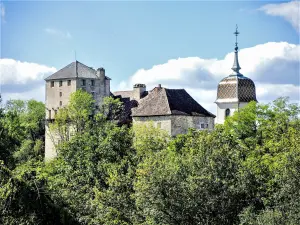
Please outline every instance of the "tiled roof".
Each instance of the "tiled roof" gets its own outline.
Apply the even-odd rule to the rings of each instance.
[[[96,70],[81,63],[77,61],[75,61],[66,66],[53,74],[45,79],[46,81],[51,80],[74,78],[78,77],[79,78],[87,78],[94,79],[98,78],[96,75]],[[106,79],[111,79],[108,77],[106,77]]]
[[[218,85],[217,99],[216,102],[228,101],[231,99],[234,101],[244,102],[257,101],[256,98],[255,84],[252,80],[240,74],[238,75],[231,75],[227,77],[220,81]]]
[[[183,89],[170,89],[158,87],[149,92],[147,96],[141,99],[138,103],[138,107],[132,109],[132,116],[153,116],[174,115],[178,115],[201,116],[214,117],[216,116],[205,109],[197,102]]]

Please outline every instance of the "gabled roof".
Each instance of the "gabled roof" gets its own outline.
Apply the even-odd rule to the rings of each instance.
[[[197,116],[214,117],[216,116],[205,109],[197,102],[183,89],[171,89],[156,87],[145,97],[138,102],[138,107],[132,109],[132,117],[139,116],[153,116],[174,115],[180,115]]]
[[[50,80],[65,79],[71,78],[69,79],[76,78],[87,78],[94,79],[98,78],[96,74],[96,70],[95,70],[91,67],[89,67],[81,63],[82,62],[75,61],[66,66],[53,74],[45,79],[46,81]],[[106,77],[106,79],[111,79],[108,77]]]

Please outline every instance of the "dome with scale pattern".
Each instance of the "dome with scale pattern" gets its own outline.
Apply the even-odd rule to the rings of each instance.
[[[244,102],[257,101],[256,96],[256,90],[254,82],[250,79],[246,77],[241,74],[236,74],[238,75],[232,75],[228,76],[221,80],[219,84],[218,85],[217,94],[217,98],[216,102]]]

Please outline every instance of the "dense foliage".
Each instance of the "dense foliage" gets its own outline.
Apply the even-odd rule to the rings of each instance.
[[[96,109],[92,98],[87,92],[79,91],[71,95],[70,104],[58,112],[55,122],[50,125],[50,130],[61,137],[62,141],[57,147],[58,157],[51,161],[44,163],[44,143],[45,109],[42,103],[32,100],[28,101],[14,100],[8,102],[0,110],[0,224],[100,224],[117,225],[142,224],[146,225],[189,224],[300,224],[300,109],[298,105],[289,103],[287,98],[280,98],[267,105],[251,102],[244,108],[227,119],[224,125],[217,125],[213,131],[201,131],[190,129],[188,134],[172,137],[152,124],[129,127],[118,125],[116,118],[122,114],[122,104],[117,100],[108,97],[100,109]]]

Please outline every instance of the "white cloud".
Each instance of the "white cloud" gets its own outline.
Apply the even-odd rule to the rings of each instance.
[[[280,16],[282,17],[290,23],[291,23],[294,28],[299,32],[300,32],[300,1],[291,1],[291,2],[275,4],[268,4],[263,6],[258,10],[264,11],[266,14],[274,16]]]
[[[135,83],[143,83],[147,85],[147,89],[150,90],[158,84],[168,88],[184,88],[202,105],[215,114],[216,108],[214,102],[216,99],[216,93],[218,82],[231,73],[231,67],[233,63],[233,52],[226,55],[223,59],[204,59],[197,57],[193,57],[172,59],[165,63],[156,65],[149,69],[140,69],[126,81],[122,81],[117,89],[121,90],[128,89],[130,90]],[[280,96],[290,96],[292,100],[299,100],[299,69],[300,45],[296,45],[283,42],[268,42],[270,43],[261,44],[253,47],[240,50],[239,55],[239,61],[242,68],[240,72],[246,76],[254,80],[257,90],[257,97],[260,102],[268,102],[275,99]]]
[[[66,32],[51,28],[47,28],[43,30],[45,31],[45,32],[51,35],[56,36],[60,38],[66,39],[70,39],[72,38],[71,34],[67,31]]]
[[[11,84],[25,84],[29,83],[33,81],[41,80],[47,76],[55,72],[56,72],[56,68],[38,64],[34,63],[17,61],[13,59],[0,59],[0,67],[1,83],[2,85]]]
[[[0,82],[1,94],[4,101],[8,99],[19,98],[23,99],[34,98],[40,100],[44,100],[44,79],[48,76],[57,71],[54,67],[50,67],[34,63],[25,62],[17,61],[13,59],[0,59]]]

